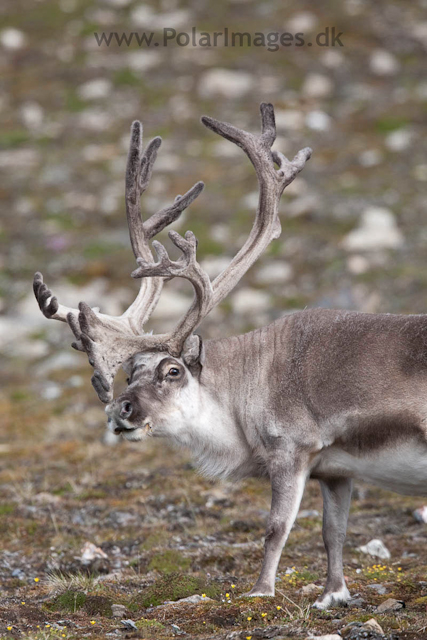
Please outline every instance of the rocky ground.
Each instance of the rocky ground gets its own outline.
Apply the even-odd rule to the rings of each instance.
[[[249,232],[257,196],[253,170],[240,150],[206,130],[197,120],[204,113],[254,131],[258,128],[258,102],[271,100],[275,104],[278,133],[276,148],[289,155],[310,144],[315,153],[302,174],[286,191],[282,202],[283,232],[233,293],[202,325],[205,337],[240,333],[304,306],[325,306],[371,311],[426,312],[426,215],[427,159],[425,151],[427,88],[425,73],[427,22],[425,0],[370,3],[362,0],[340,2],[215,2],[215,12],[204,2],[180,4],[174,0],[145,4],[132,0],[3,0],[0,9],[0,243],[0,383],[0,533],[0,636],[6,638],[158,637],[263,638],[339,634],[346,638],[378,637],[378,629],[362,625],[374,617],[388,638],[427,638],[427,525],[417,522],[412,513],[422,502],[357,486],[345,552],[345,571],[354,600],[348,608],[321,613],[310,609],[327,570],[321,538],[321,502],[317,486],[309,484],[302,509],[282,558],[276,599],[239,599],[255,578],[260,564],[269,495],[268,486],[251,480],[238,485],[206,482],[196,475],[184,453],[171,452],[164,443],[141,447],[104,440],[104,411],[89,385],[89,369],[83,356],[71,350],[69,328],[42,318],[31,293],[32,274],[39,268],[64,304],[76,305],[81,298],[109,313],[120,313],[136,293],[128,273],[134,268],[124,221],[124,173],[130,121],[143,119],[147,138],[161,134],[164,140],[151,184],[144,198],[144,216],[154,212],[202,178],[206,190],[174,226],[180,233],[191,227],[199,239],[199,258],[214,276],[235,253]],[[93,32],[156,31],[169,27],[188,32],[192,26],[211,32],[219,30],[304,32],[310,42],[329,25],[342,33],[343,47],[282,47],[276,52],[254,47],[98,47]],[[149,327],[159,332],[170,326],[189,304],[191,292],[182,282],[169,284]],[[357,549],[377,537],[392,554],[386,559],[370,557]],[[202,600],[157,608],[150,606],[196,594]],[[389,599],[396,600],[385,613],[376,608]]]

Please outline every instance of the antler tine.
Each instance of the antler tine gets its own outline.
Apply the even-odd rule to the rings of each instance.
[[[209,294],[201,305],[197,298],[172,333],[168,343],[179,353],[185,340],[212,308],[222,300],[233,288],[272,240],[280,236],[281,228],[278,213],[278,204],[284,189],[302,169],[311,155],[311,149],[307,148],[300,151],[291,162],[278,152],[272,152],[271,148],[276,138],[276,131],[274,109],[271,104],[264,103],[260,104],[261,121],[261,134],[257,136],[237,128],[229,123],[221,122],[206,116],[202,117],[203,124],[213,131],[242,148],[251,161],[255,169],[259,184],[259,200],[254,224],[248,239],[229,265],[209,286]],[[275,162],[279,167],[276,171]]]
[[[108,316],[92,309],[84,303],[80,303],[79,309],[69,308],[58,303],[57,299],[43,282],[43,276],[38,271],[34,277],[33,285],[35,296],[42,312],[46,317],[63,321],[68,323],[76,339],[71,346],[87,353],[91,365],[95,367],[95,372],[92,382],[101,400],[106,403],[111,397],[111,383],[118,368],[127,356],[129,344],[142,348],[140,336],[143,332],[143,326],[151,314],[158,301],[164,281],[163,277],[152,277],[143,279],[136,299],[120,317]],[[195,199],[201,192],[204,186],[203,182],[197,182],[184,196],[177,196],[173,204],[155,213],[144,222],[141,215],[140,204],[141,196],[148,186],[162,138],[157,137],[150,141],[143,152],[143,127],[139,121],[135,121],[131,128],[131,138],[126,171],[126,186],[125,193],[126,209],[131,245],[135,255],[151,263],[153,258],[148,241],[177,218]],[[151,336],[148,342],[161,349],[161,341]]]
[[[213,294],[210,280],[205,271],[201,268],[196,259],[197,239],[191,231],[187,231],[184,238],[175,231],[170,231],[169,236],[174,245],[182,251],[183,255],[178,261],[171,260],[164,246],[160,242],[152,241],[159,261],[155,263],[149,263],[140,258],[137,259],[139,267],[132,273],[132,277],[137,278],[153,277],[154,276],[166,278],[182,277],[190,281],[194,288],[195,296],[191,308],[192,314],[186,314],[171,333],[164,337],[165,343],[172,354],[179,355],[186,338],[191,334],[194,328],[193,315],[197,318],[197,325],[204,316],[211,302]],[[187,321],[187,316],[191,317],[191,322]]]
[[[212,284],[214,293],[213,300],[213,305],[218,304],[232,289],[273,239],[278,238],[281,232],[281,227],[278,215],[278,205],[284,189],[296,176],[300,172],[311,155],[312,151],[308,147],[301,150],[291,162],[282,154],[271,149],[276,137],[276,130],[273,104],[262,103],[260,107],[261,119],[261,135],[257,136],[240,130],[225,123],[219,122],[211,118],[203,117],[202,122],[213,131],[237,144],[245,151],[255,168],[259,184],[259,199],[254,224],[248,239],[226,269],[218,275]],[[274,166],[275,162],[279,167],[278,171]],[[232,128],[233,134],[229,135]]]

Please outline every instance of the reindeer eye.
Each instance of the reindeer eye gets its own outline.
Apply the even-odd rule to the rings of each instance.
[[[173,367],[169,369],[168,374],[169,375],[173,377],[175,377],[179,375],[179,369]]]
[[[130,377],[127,377],[126,380],[126,381],[129,386],[130,381]]]

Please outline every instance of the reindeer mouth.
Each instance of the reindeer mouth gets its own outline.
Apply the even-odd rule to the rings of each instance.
[[[125,436],[140,430],[143,430],[144,434],[148,436],[152,436],[152,424],[148,421],[142,425],[134,426],[129,426],[128,422],[116,417],[115,420],[115,426],[113,431],[116,436],[121,434]]]

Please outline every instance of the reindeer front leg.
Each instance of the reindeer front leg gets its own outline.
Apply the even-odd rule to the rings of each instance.
[[[346,535],[347,523],[352,491],[352,480],[348,478],[333,478],[320,481],[323,498],[323,537],[328,559],[328,572],[325,590],[321,597],[315,602],[313,606],[320,609],[325,609],[333,605],[345,604],[351,597],[345,583],[343,572],[342,550]]]
[[[260,576],[251,591],[244,595],[251,596],[275,596],[275,578],[282,550],[285,544],[298,512],[303,493],[308,472],[306,462],[299,456],[292,455],[288,452],[280,452],[280,458],[277,453],[269,469],[272,488],[272,499],[271,506],[265,539],[265,553]]]

